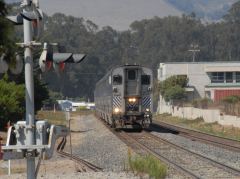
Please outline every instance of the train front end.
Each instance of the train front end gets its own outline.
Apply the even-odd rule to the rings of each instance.
[[[114,113],[115,117],[119,122],[121,126],[134,125],[141,126],[144,128],[148,128],[152,121],[152,87],[153,81],[152,76],[153,78],[152,70],[144,67],[138,66],[124,66],[122,73],[123,78],[122,89],[122,102],[120,106],[119,104],[119,109],[114,107]],[[113,99],[117,99],[113,95]]]

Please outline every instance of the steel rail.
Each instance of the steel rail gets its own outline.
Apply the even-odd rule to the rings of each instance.
[[[210,162],[215,166],[223,169],[226,170],[231,173],[236,175],[240,176],[240,170],[229,166],[212,159],[197,153],[180,146],[169,141],[165,139],[163,139],[148,132],[144,131],[144,132],[147,136],[152,138],[156,140],[167,144],[172,146],[177,149],[180,150],[190,153],[193,155],[197,156],[199,158],[204,160],[208,162]]]
[[[196,179],[200,179],[200,177],[196,175],[192,172],[186,169],[181,166],[170,160],[166,157],[156,152],[147,146],[148,145],[143,144],[136,140],[125,132],[124,132],[123,136],[120,132],[118,135],[118,138],[119,136],[121,140],[122,138],[124,142],[131,140],[132,141],[128,143],[129,145],[134,147],[133,145],[135,144],[139,146],[140,148],[145,150],[147,152],[155,157],[160,160],[171,166],[183,174],[189,177]]]
[[[72,160],[76,161],[81,167],[81,171],[83,172],[90,171],[99,172],[103,170],[103,169],[92,164],[91,163],[84,160],[75,155],[71,155],[70,153],[63,151],[66,143],[66,138],[64,137],[61,141],[57,147],[57,151],[61,156],[70,158]]]
[[[227,138],[221,137],[214,135],[205,133],[191,129],[186,128],[171,124],[165,122],[159,121],[154,120],[154,124],[157,126],[167,129],[174,132],[178,132],[181,135],[187,138],[193,139],[216,146],[236,152],[240,152],[240,143],[239,141]]]

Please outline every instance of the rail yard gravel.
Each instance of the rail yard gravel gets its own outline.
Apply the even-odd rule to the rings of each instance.
[[[171,133],[166,133],[166,131],[164,130],[159,130],[151,133],[153,134],[169,141],[185,148],[201,155],[205,156],[214,160],[232,167],[238,169],[240,169],[240,155],[239,153],[220,148],[212,145],[206,144],[200,142],[185,138],[181,136],[176,135]]]
[[[81,145],[73,147],[73,153],[83,159],[95,164],[95,165],[100,167],[104,169],[104,171],[115,171],[117,172],[126,169],[126,165],[128,153],[128,147],[119,139],[110,132],[105,126],[92,115],[77,117],[74,120],[78,121],[74,127],[81,131],[82,138]]]
[[[80,173],[78,169],[78,165],[74,162],[66,158],[59,156],[55,150],[54,155],[51,160],[43,161],[41,165],[39,175],[38,173],[38,178],[61,178],[65,179],[72,178],[83,178],[90,179],[88,178],[109,179],[117,178],[126,179],[135,179],[139,178],[131,172],[124,171],[126,164],[128,156],[128,147],[119,139],[113,134],[99,121],[92,115],[83,115],[79,116],[73,116],[71,122],[71,128],[72,132],[71,136],[72,140],[72,148],[73,154],[79,156],[80,158],[92,163],[97,166],[102,168],[104,172],[86,172]],[[14,174],[10,177],[6,175],[1,175],[0,178],[26,178],[26,174],[22,173],[23,174]],[[70,152],[70,140],[69,136],[67,139],[68,141],[65,148],[65,151]],[[25,161],[21,161],[21,166],[16,166],[19,168],[25,168]],[[3,165],[8,165],[5,161]],[[21,170],[25,172],[25,169]]]
[[[72,130],[76,132],[80,132],[82,137],[81,138],[81,145],[77,145],[73,146],[73,153],[81,158],[86,160],[102,168],[106,173],[111,171],[116,172],[120,172],[126,168],[126,162],[128,158],[128,153],[129,147],[124,143],[102,124],[102,122],[97,119],[92,115],[87,116],[75,117],[74,120],[75,121]],[[177,179],[186,178],[182,174],[170,167],[168,169],[168,173],[166,178]],[[133,178],[133,175],[128,173],[128,178]],[[136,175],[135,178],[139,178]]]

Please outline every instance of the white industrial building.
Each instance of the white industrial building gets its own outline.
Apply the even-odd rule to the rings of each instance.
[[[94,109],[95,105],[95,103],[87,102],[75,102],[68,100],[57,100],[58,103],[60,107],[60,109],[65,111],[66,110],[75,111],[79,108],[83,107],[87,109]]]
[[[174,75],[185,75],[188,77],[189,81],[186,91],[188,92],[188,98],[193,99],[208,97],[214,101],[218,101],[227,96],[232,95],[240,95],[240,62],[174,62],[172,63],[160,63],[160,66],[158,70],[158,81],[162,81]]]

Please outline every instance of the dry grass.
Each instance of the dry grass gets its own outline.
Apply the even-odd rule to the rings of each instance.
[[[66,125],[66,117],[64,112],[60,111],[55,111],[57,112],[51,111],[38,111],[37,115],[36,116],[37,119],[41,119],[45,120],[46,119],[49,123],[57,125]]]
[[[55,111],[57,112],[51,111],[38,111],[37,115],[36,116],[37,119],[45,119],[52,124],[59,125],[65,125],[67,124],[65,112],[63,111]],[[85,115],[93,114],[93,111],[89,110],[79,110],[81,111],[71,112],[70,111],[70,116],[74,116]]]
[[[222,137],[228,138],[240,141],[240,129],[238,128],[233,127],[229,126],[224,126],[220,125],[217,123],[205,123],[203,119],[202,118],[198,118],[194,120],[189,120],[177,117],[173,117],[169,114],[162,114],[162,115],[155,116],[157,120],[161,120],[169,123],[178,125],[184,127],[190,128],[203,132],[215,135]]]
[[[26,172],[26,168],[22,167],[12,167],[11,170],[11,174],[16,174],[25,173]],[[8,168],[2,169],[4,168],[0,168],[0,176],[3,175],[7,175],[8,173]]]
[[[87,115],[94,114],[94,111],[92,110],[79,110],[75,112],[71,112],[71,115],[77,115],[75,116],[82,115]]]

